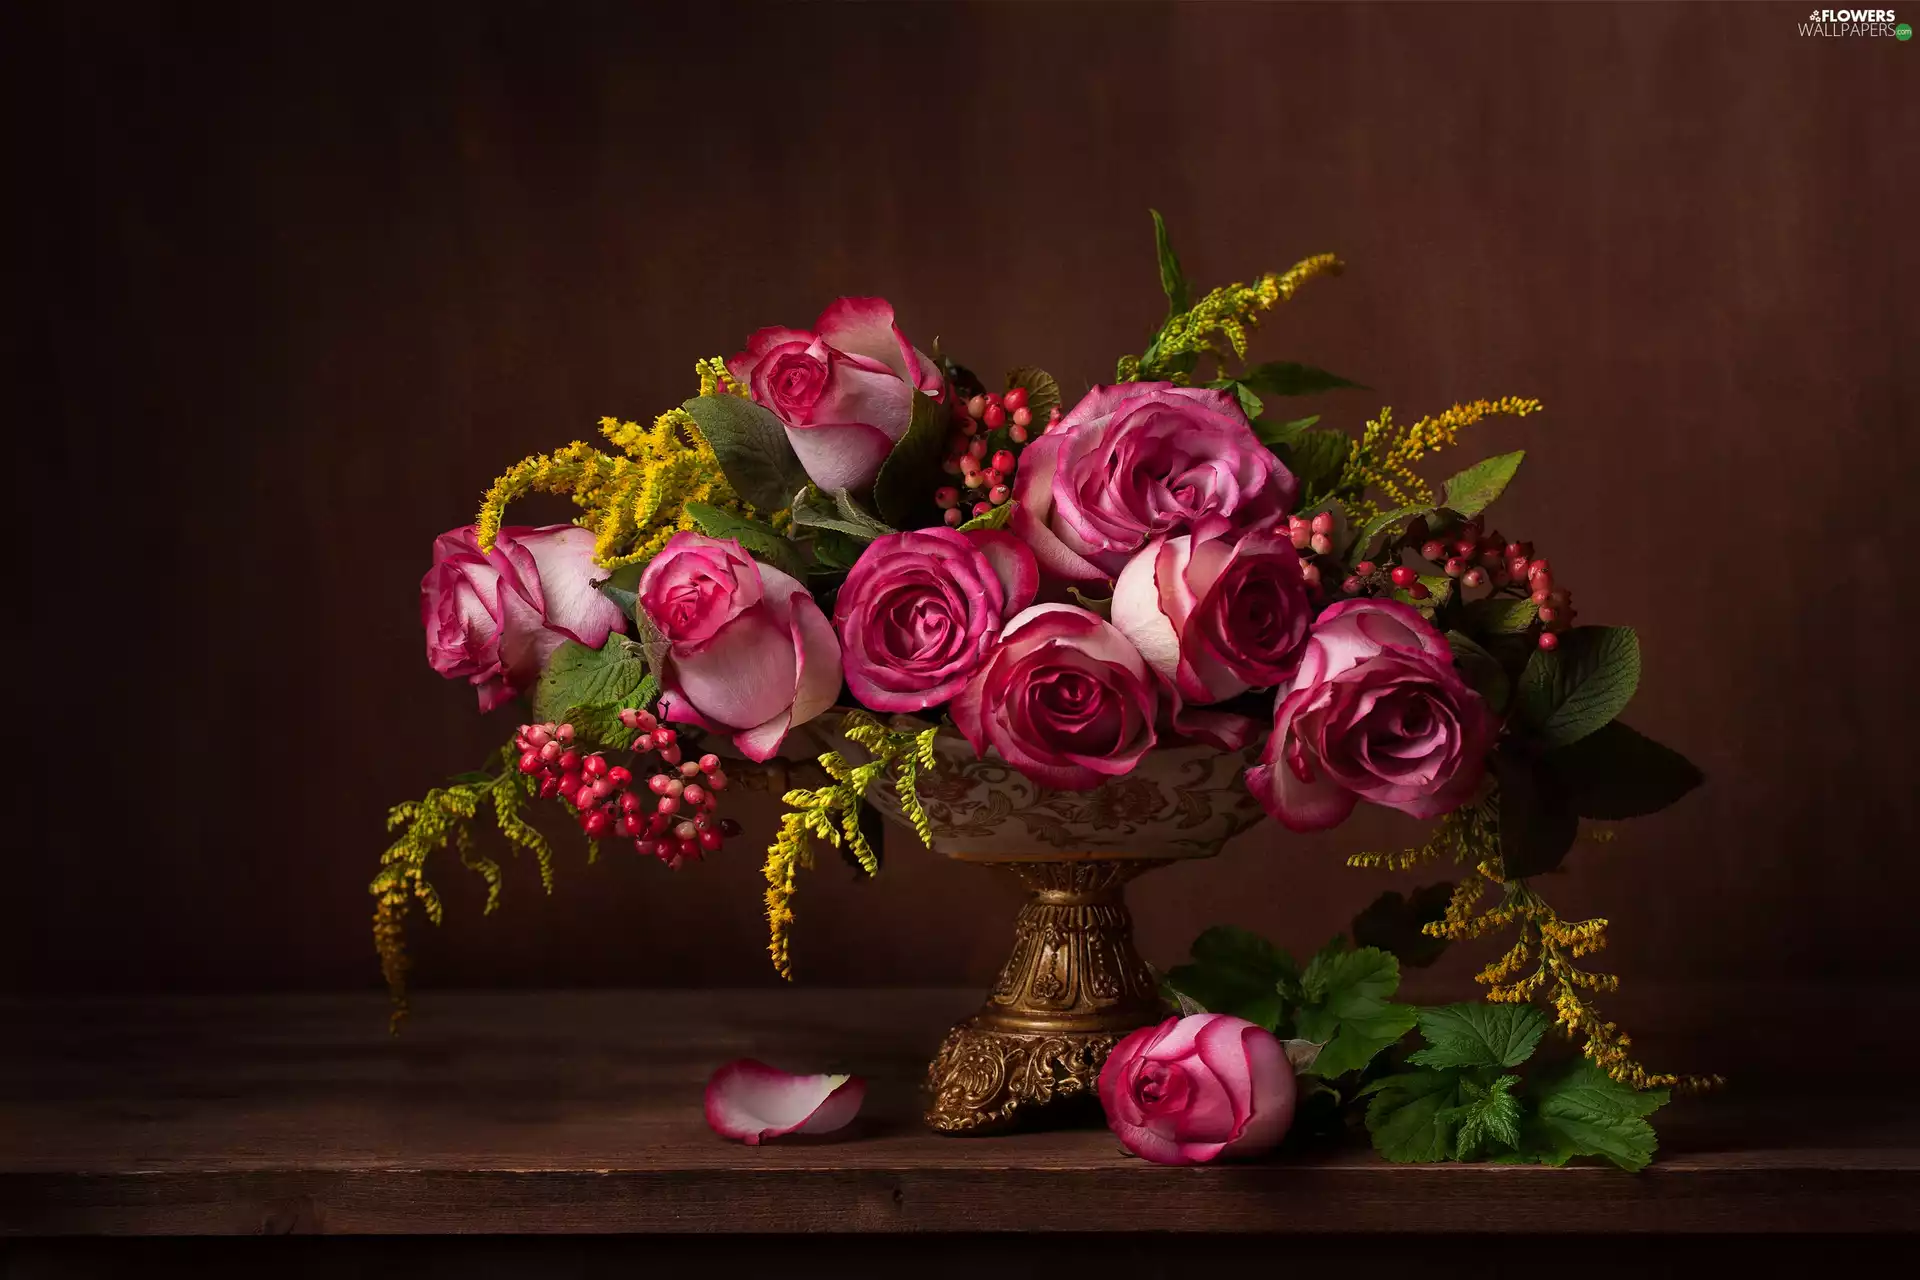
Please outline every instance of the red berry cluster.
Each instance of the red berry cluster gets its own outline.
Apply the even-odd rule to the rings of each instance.
[[[1535,605],[1542,628],[1537,640],[1540,648],[1551,651],[1559,646],[1559,637],[1575,618],[1571,592],[1555,587],[1549,560],[1535,556],[1532,542],[1508,542],[1499,531],[1487,532],[1476,518],[1449,532],[1420,532],[1419,554],[1465,588],[1522,589]],[[1418,601],[1431,595],[1414,567],[1396,564],[1387,574],[1390,581]],[[1362,593],[1378,570],[1372,562],[1364,561],[1354,566],[1353,574],[1342,583],[1342,591],[1350,595]]]
[[[660,727],[650,712],[622,712],[622,723],[644,730],[634,744],[635,751],[655,751],[678,776],[662,772],[649,779],[649,788],[658,799],[650,803],[633,788],[634,773],[622,766],[610,764],[602,752],[584,753],[574,746],[575,730],[571,724],[520,725],[514,739],[520,772],[537,778],[540,798],[558,798],[574,813],[584,833],[596,840],[617,836],[634,839],[637,852],[659,858],[673,868],[721,848],[725,837],[740,833],[737,821],[714,818],[715,794],[728,785],[717,756],[707,755],[697,762],[681,762],[676,732]]]
[[[1332,535],[1337,527],[1332,513],[1322,512],[1310,517],[1288,516],[1289,535],[1294,548],[1302,553],[1301,568],[1302,576],[1309,586],[1317,592],[1322,584],[1321,570],[1312,557],[1330,555],[1333,550]]]
[[[1027,388],[1016,386],[1003,393],[981,393],[968,400],[957,430],[950,436],[943,471],[962,480],[960,486],[942,486],[934,496],[948,526],[957,526],[1009,501],[1019,448],[1060,419],[1059,408],[1051,409],[1048,423],[1035,429]]]

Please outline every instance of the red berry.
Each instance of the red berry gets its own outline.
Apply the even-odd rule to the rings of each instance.
[[[671,823],[671,819],[668,815],[657,812],[648,816],[647,823],[648,835],[657,836],[664,832]]]
[[[669,775],[662,773],[657,773],[648,778],[648,789],[656,795],[661,795],[666,793],[670,780]]]
[[[964,515],[957,509],[949,509],[944,514],[943,520],[948,527],[957,527],[966,521]]]
[[[680,858],[685,859],[698,859],[700,855],[700,847],[697,837],[677,841],[677,851]]]
[[[661,857],[660,841],[650,838],[643,838],[635,840],[635,849],[637,854],[647,857]]]
[[[704,830],[697,833],[697,843],[702,850],[708,852],[718,851],[722,846],[724,841],[720,832],[713,830]]]
[[[663,815],[677,813],[681,806],[679,798],[670,794],[660,796],[657,806],[657,812]]]
[[[608,771],[606,776],[613,784],[617,788],[623,789],[631,783],[632,775],[630,771],[622,766],[613,766]]]
[[[1330,512],[1320,512],[1313,516],[1310,523],[1311,532],[1316,534],[1331,535],[1335,528],[1335,520]]]
[[[1539,558],[1531,561],[1527,564],[1526,571],[1527,576],[1530,580],[1540,575],[1551,573],[1550,562],[1544,558]]]
[[[987,429],[997,429],[1005,425],[1007,420],[1007,411],[1000,406],[989,404],[985,410],[982,420]]]
[[[578,751],[566,750],[559,757],[557,763],[559,768],[564,772],[572,772],[580,769],[580,759]]]
[[[1504,556],[1507,560],[1531,558],[1531,543],[1515,542],[1510,542],[1504,548]]]
[[[1313,587],[1318,587],[1321,582],[1321,574],[1318,567],[1310,562],[1302,561],[1301,568],[1303,580]]]
[[[575,734],[574,727],[569,723],[561,723],[556,728],[555,735],[564,743],[569,743],[573,741]]]
[[[640,811],[644,802],[635,792],[627,791],[620,796],[617,802],[618,810],[624,814],[634,814]]]
[[[590,784],[580,786],[573,796],[575,806],[583,810],[591,808],[596,804],[599,798],[592,786]]]
[[[544,726],[535,725],[528,728],[524,733],[529,746],[536,749],[542,747],[551,740],[551,735]]]
[[[983,486],[988,488],[1000,485],[1007,479],[1006,475],[997,467],[992,467],[985,471],[982,476]]]
[[[1450,577],[1460,577],[1466,572],[1466,565],[1463,559],[1456,557],[1447,558],[1444,568],[1445,574]]]
[[[1446,554],[1446,548],[1444,543],[1438,539],[1433,539],[1424,543],[1419,551],[1422,557],[1430,561],[1437,562],[1444,558]]]
[[[678,741],[678,733],[674,729],[661,727],[655,730],[656,745],[672,745]]]
[[[659,748],[658,752],[664,762],[670,765],[679,764],[681,757],[681,751],[679,747],[674,745],[668,745]]]
[[[541,761],[537,751],[527,750],[519,757],[518,768],[521,773],[528,774],[536,773],[541,767]]]
[[[988,406],[985,395],[975,395],[966,402],[966,412],[970,418],[977,420],[983,416]]]
[[[643,828],[640,820],[633,815],[629,813],[620,816],[614,824],[615,833],[621,837],[630,838],[637,837]]]
[[[549,775],[542,778],[539,787],[539,798],[548,799],[554,796],[560,789],[560,781],[556,776]]]
[[[1376,570],[1376,565],[1370,561],[1363,560],[1355,566],[1355,573],[1363,577],[1372,575]]]
[[[682,794],[682,798],[687,804],[700,805],[705,801],[707,794],[703,788],[696,784],[688,784]]]
[[[701,770],[705,772],[713,772],[721,767],[721,760],[716,754],[708,753],[700,757],[698,763]]]
[[[952,486],[942,486],[935,491],[935,498],[936,506],[943,510],[951,509],[956,506],[959,500],[958,490]]]
[[[1511,579],[1524,581],[1527,575],[1527,569],[1528,561],[1521,557],[1515,557],[1507,562],[1506,567]]]
[[[560,775],[560,788],[565,797],[570,799],[582,787],[582,777],[577,771]]]
[[[604,799],[613,793],[616,789],[610,778],[603,775],[592,780],[588,787],[598,799]]]
[[[994,453],[991,464],[994,469],[1004,474],[1012,473],[1016,466],[1016,456],[1011,450],[1001,449]]]
[[[1332,541],[1326,534],[1317,532],[1311,535],[1309,542],[1310,547],[1313,552],[1320,555],[1326,555],[1332,552]]]
[[[598,839],[606,835],[612,824],[604,811],[595,811],[587,815],[583,823],[583,829],[590,838]]]
[[[725,790],[728,784],[728,779],[724,771],[716,770],[708,772],[708,786],[709,790],[716,792]]]
[[[1478,588],[1486,585],[1488,578],[1486,571],[1478,566],[1467,571],[1462,580],[1465,585],[1470,588]]]
[[[1550,605],[1542,604],[1537,611],[1537,615],[1541,623],[1550,626],[1558,619],[1558,611]]]
[[[1358,577],[1350,576],[1342,581],[1341,588],[1343,593],[1351,595],[1360,593],[1363,585]]]
[[[1404,589],[1409,588],[1418,583],[1418,574],[1412,567],[1402,565],[1393,567],[1390,576],[1392,581],[1396,586]]]
[[[995,506],[1002,505],[1010,499],[1010,487],[1004,484],[996,484],[989,490],[988,501]]]
[[[582,772],[588,779],[600,777],[605,774],[608,768],[607,760],[601,754],[594,754],[586,757],[582,763]]]
[[[632,744],[632,750],[639,752],[647,752],[653,750],[655,743],[655,739],[652,733],[641,733]]]
[[[1559,647],[1559,639],[1557,635],[1551,632],[1543,632],[1538,638],[1538,648],[1551,652]]]
[[[972,516],[977,517],[987,514],[991,509],[991,503],[987,501],[979,501],[974,504],[972,508]]]
[[[1007,411],[1012,412],[1025,408],[1029,402],[1029,390],[1023,386],[1016,386],[1005,392],[1002,398],[1002,403]]]
[[[1461,539],[1453,544],[1451,550],[1453,555],[1460,557],[1471,557],[1476,553],[1478,544],[1473,540]]]
[[[1417,582],[1407,590],[1410,597],[1415,600],[1425,600],[1431,597],[1431,591],[1425,584]]]

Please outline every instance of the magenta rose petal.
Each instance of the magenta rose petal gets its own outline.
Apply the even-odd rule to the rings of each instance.
[[[710,1127],[722,1136],[756,1146],[765,1139],[796,1133],[822,1134],[842,1128],[856,1116],[865,1098],[865,1080],[847,1075],[794,1075],[751,1059],[741,1059],[719,1068],[709,1080],[705,1093],[705,1116]]]

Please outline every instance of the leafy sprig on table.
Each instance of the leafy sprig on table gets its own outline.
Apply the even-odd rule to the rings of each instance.
[[[1377,947],[1351,948],[1338,936],[1302,967],[1269,941],[1241,928],[1217,927],[1204,932],[1192,946],[1192,961],[1166,974],[1166,994],[1185,1012],[1215,1012],[1245,1018],[1283,1039],[1303,1081],[1302,1129],[1311,1134],[1358,1116],[1381,1155],[1394,1162],[1472,1161],[1561,1165],[1576,1157],[1597,1157],[1634,1171],[1650,1162],[1658,1143],[1646,1117],[1669,1100],[1665,1089],[1634,1090],[1584,1058],[1551,1065],[1532,1062],[1548,1027],[1547,1016],[1532,1006],[1463,1003],[1425,1009],[1394,1000],[1401,979],[1398,959]],[[1417,1030],[1422,1046],[1402,1054],[1401,1045]]]

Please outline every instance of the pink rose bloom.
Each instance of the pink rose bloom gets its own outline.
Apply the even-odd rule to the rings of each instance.
[[[790,729],[819,715],[833,704],[841,686],[840,651],[831,626],[804,586],[784,572],[752,560],[737,542],[683,531],[676,534],[648,565],[639,585],[639,605],[669,645],[661,703],[663,718],[729,734],[742,753],[757,762],[774,756]]]
[[[1131,1153],[1167,1166],[1200,1163],[1225,1155],[1231,1158],[1261,1155],[1277,1146],[1291,1125],[1296,1097],[1295,1073],[1274,1035],[1246,1020],[1219,1014],[1196,1014],[1132,1032],[1110,1052],[1098,1080],[1098,1092],[1111,1129]]]
[[[749,387],[753,398],[779,418],[807,475],[822,489],[860,489],[870,484],[893,445],[908,430],[914,389],[940,397],[944,384],[936,363],[911,345],[896,325],[890,304],[879,298],[839,298],[820,315],[813,332],[781,327],[762,328],[727,365],[734,376]]]
[[[1155,741],[1154,723],[1159,683],[1131,643],[1107,621],[1084,609],[1060,603],[1031,606],[1011,619],[998,646],[951,704],[952,719],[979,754],[992,746],[1007,763],[1035,782],[1058,789],[1085,790],[1130,771]]]
[[[1132,383],[1093,387],[1079,404],[1023,452],[1014,485],[1013,529],[1034,548],[1043,572],[1068,581],[1097,581],[1113,577],[1154,536],[1184,532],[1206,516],[1224,517],[1234,529],[1247,529],[1276,520],[1294,507],[1298,481],[1254,435],[1241,407],[1229,391],[1175,386],[1168,383]]]
[[[1278,685],[1291,675],[1313,615],[1296,550],[1288,538],[1262,530],[1236,535],[1227,520],[1208,516],[1189,534],[1157,537],[1131,559],[1118,577],[1111,610],[1113,623],[1172,684],[1185,703],[1218,703],[1251,689]]]
[[[1294,831],[1322,830],[1341,823],[1361,799],[1421,818],[1440,816],[1466,801],[1479,783],[1498,722],[1485,703],[1457,674],[1448,643],[1414,608],[1388,600],[1358,599],[1337,604],[1321,615],[1311,631],[1298,672],[1277,694],[1274,727],[1260,764],[1247,770],[1248,787],[1273,817]]]
[[[1009,618],[1031,604],[1039,574],[1031,551],[1014,536],[998,530],[957,531],[943,526],[882,536],[864,550],[836,596],[834,623],[840,639],[847,682],[859,701],[884,712],[915,712],[954,698],[987,657]]]
[[[464,678],[478,688],[480,711],[488,712],[533,684],[556,647],[568,639],[599,649],[610,631],[626,631],[623,612],[591,585],[605,574],[593,563],[594,533],[571,525],[501,528],[493,552],[481,554],[474,525],[445,532],[435,540],[433,565],[421,582],[421,610],[429,665],[446,678]]]

